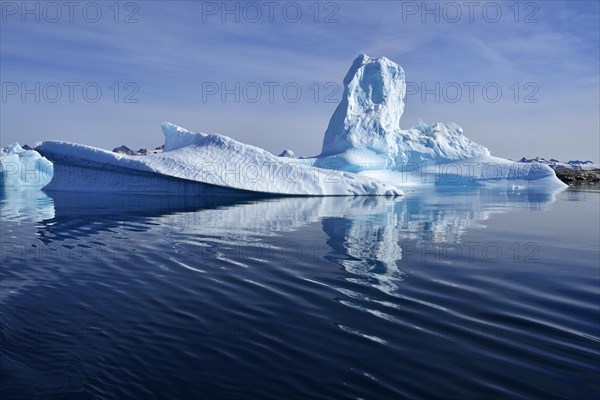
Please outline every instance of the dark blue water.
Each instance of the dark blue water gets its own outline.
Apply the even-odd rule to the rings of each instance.
[[[294,198],[255,200],[225,199],[212,200],[9,192],[2,196],[1,343],[1,397],[58,399],[171,398],[285,399],[304,398],[597,399],[600,392],[599,225],[600,191],[572,188],[556,195],[478,190],[455,192],[429,191],[410,193],[404,198]]]

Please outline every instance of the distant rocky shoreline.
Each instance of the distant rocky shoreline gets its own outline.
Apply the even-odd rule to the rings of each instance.
[[[566,162],[562,162],[556,159],[550,159],[548,160],[542,157],[538,157],[530,159],[524,157],[517,161],[525,164],[535,162],[545,164],[552,168],[555,172],[557,177],[563,182],[570,185],[573,184],[586,184],[600,182],[600,165],[595,164],[591,161],[587,160],[586,161],[576,160]]]
[[[555,169],[555,172],[558,178],[563,182],[567,184],[584,184],[595,183],[600,182],[600,169],[592,170],[577,170]]]
[[[157,147],[153,150],[148,150],[144,148],[142,148],[136,151],[131,149],[124,145],[114,148],[112,151],[116,153],[128,155],[141,155],[154,154],[161,153],[163,150],[163,145]]]

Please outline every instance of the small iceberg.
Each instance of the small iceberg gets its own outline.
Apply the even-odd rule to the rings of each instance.
[[[4,148],[0,148],[0,176],[2,180],[1,190],[18,190],[23,187],[41,188],[49,183],[53,175],[53,165],[49,160],[43,157],[36,151],[29,148],[25,145],[27,149],[19,145],[19,143],[14,143]]]

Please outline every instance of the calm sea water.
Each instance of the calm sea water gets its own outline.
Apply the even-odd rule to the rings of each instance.
[[[255,200],[218,199],[205,201],[159,197],[45,194],[37,192],[4,192],[1,202],[1,397],[58,399],[171,398],[285,399],[304,398],[598,399],[600,391],[600,253],[600,191],[572,188],[557,194],[476,190],[410,192],[403,198],[290,198]]]

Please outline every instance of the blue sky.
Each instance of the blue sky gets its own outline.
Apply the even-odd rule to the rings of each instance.
[[[277,153],[287,147],[302,155],[318,154],[328,121],[341,95],[341,82],[352,61],[361,51],[372,56],[385,56],[402,65],[412,86],[401,125],[408,129],[422,118],[427,122],[457,122],[468,137],[490,148],[492,154],[509,158],[543,156],[566,160],[578,158],[600,161],[599,5],[598,1],[555,1],[478,3],[471,16],[466,2],[437,2],[351,1],[317,3],[319,14],[315,16],[315,2],[277,2],[270,22],[266,3],[168,1],[120,2],[115,15],[114,1],[78,2],[71,17],[59,1],[61,16],[45,2],[27,2],[32,13],[24,15],[23,2],[2,2],[0,37],[0,78],[3,86],[0,121],[1,146],[17,141],[30,144],[49,139],[72,141],[111,149],[122,144],[135,148],[162,145],[161,123],[168,120],[191,130],[223,134]],[[234,91],[238,83],[239,103],[232,92],[221,97],[221,85]],[[103,91],[98,101],[92,102],[97,86]],[[257,85],[262,90],[260,99],[254,103]],[[236,4],[240,12],[222,15],[223,10],[235,10]],[[73,102],[69,101],[68,85],[73,87]],[[298,86],[303,94],[293,102]],[[211,95],[206,90],[217,87],[219,92]],[[84,97],[83,87],[87,85],[89,98]],[[257,6],[262,17],[255,22]],[[97,8],[103,13],[95,23]],[[33,90],[23,98],[22,89]],[[470,98],[468,82],[474,89]],[[123,23],[129,13],[131,23]],[[274,96],[269,100],[269,84]]]

